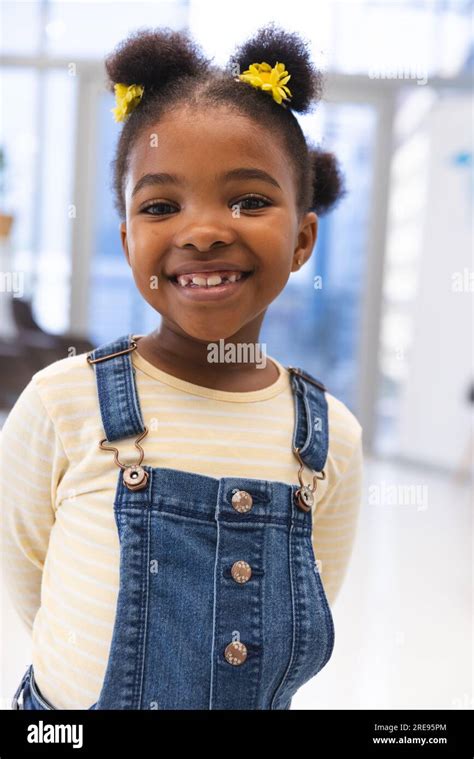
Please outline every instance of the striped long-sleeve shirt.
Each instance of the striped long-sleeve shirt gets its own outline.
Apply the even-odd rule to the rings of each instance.
[[[100,415],[94,371],[83,354],[59,360],[36,373],[11,410],[0,433],[1,503],[0,509],[2,578],[20,617],[32,634],[32,660],[38,685],[44,697],[58,709],[87,709],[98,700],[104,678],[112,636],[119,585],[119,541],[113,507],[118,472],[112,453],[99,449],[98,442],[105,437]],[[146,463],[153,467],[169,467],[211,476],[249,477],[298,484],[298,463],[291,449],[295,415],[289,372],[273,358],[280,377],[267,388],[248,392],[232,392],[212,389],[186,382],[160,370],[135,351],[131,354],[143,419],[149,430],[146,440]],[[329,447],[325,480],[319,480],[313,512],[313,545],[325,590],[331,607],[345,577],[355,536],[362,489],[362,428],[355,416],[342,402],[327,392],[329,419]],[[132,439],[114,442],[120,450],[120,461],[133,462],[137,458]],[[311,472],[304,467],[304,482],[312,482]]]

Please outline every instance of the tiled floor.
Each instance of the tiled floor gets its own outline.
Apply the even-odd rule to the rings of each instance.
[[[321,673],[297,693],[292,702],[292,709],[472,709],[472,490],[468,483],[457,484],[452,477],[423,470],[366,460],[364,494],[356,544],[346,580],[333,609],[336,637],[333,655]],[[30,659],[30,640],[11,609],[9,600],[3,591],[1,641],[3,680],[0,684],[1,708],[9,708],[12,694]],[[396,504],[391,501],[393,484],[397,487],[395,494]]]

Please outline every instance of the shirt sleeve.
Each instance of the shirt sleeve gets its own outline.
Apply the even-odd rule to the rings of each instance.
[[[33,378],[21,394],[7,417],[0,433],[0,536],[2,581],[21,620],[31,634],[35,617],[40,605],[42,573],[47,551],[50,534],[55,518],[54,493],[59,461],[61,466],[64,462],[64,451],[56,434],[54,425],[42,401]]]
[[[328,601],[331,607],[339,593],[345,577],[354,544],[362,496],[363,466],[362,430],[353,448],[343,473],[327,490],[316,508],[313,518],[313,534],[312,541],[317,564]]]

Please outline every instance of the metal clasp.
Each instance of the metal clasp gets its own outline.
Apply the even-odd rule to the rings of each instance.
[[[312,486],[306,485],[303,480],[302,475],[304,464],[299,452],[299,448],[293,448],[293,452],[300,462],[300,467],[298,471],[298,476],[300,487],[295,493],[296,502],[299,508],[307,512],[311,510],[314,504],[314,494],[316,490],[318,480],[324,480],[326,476],[324,469],[320,474],[314,473]]]
[[[125,354],[134,350],[137,348],[137,343],[133,338],[131,341],[130,347],[126,349],[94,359],[89,358],[93,354],[91,353],[87,355],[87,360],[89,364],[100,362],[119,355]]]
[[[148,482],[149,476],[148,472],[140,466],[144,456],[144,451],[139,443],[148,432],[147,426],[144,431],[134,442],[135,447],[140,451],[140,457],[137,464],[129,465],[121,463],[118,458],[119,450],[115,447],[110,445],[103,445],[108,442],[106,437],[98,444],[101,449],[115,452],[114,459],[115,463],[123,470],[123,479],[124,483],[128,489],[133,491],[142,489],[146,487]]]
[[[297,367],[289,366],[286,367],[289,372],[295,375],[301,376],[314,385],[323,391],[327,390],[326,386],[322,383],[316,380],[308,375]]]

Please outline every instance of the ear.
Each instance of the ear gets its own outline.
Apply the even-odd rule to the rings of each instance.
[[[316,243],[318,231],[318,217],[316,213],[312,211],[305,214],[301,220],[298,234],[297,245],[294,250],[292,264],[291,272],[298,271],[310,257]]]
[[[127,235],[126,222],[124,221],[120,223],[119,231],[120,229],[121,240],[122,246],[129,266],[131,266],[128,246]]]

